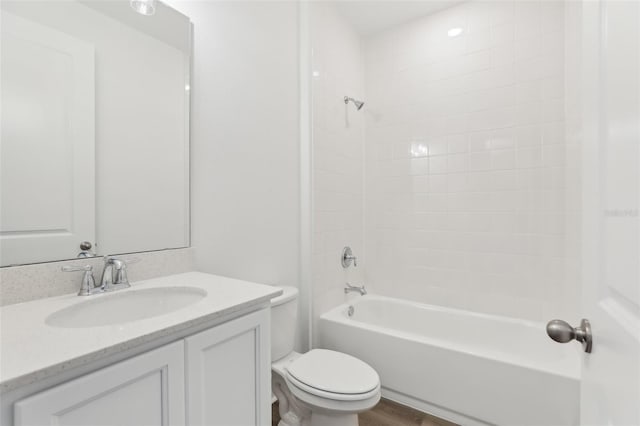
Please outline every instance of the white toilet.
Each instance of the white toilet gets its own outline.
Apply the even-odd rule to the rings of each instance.
[[[373,368],[359,359],[343,353],[322,349],[314,349],[304,354],[293,352],[297,320],[297,302],[298,290],[293,287],[283,287],[284,294],[271,300],[271,327],[272,391],[278,400],[281,419],[279,426],[358,426],[357,413],[371,409],[380,400],[380,383],[379,376]]]

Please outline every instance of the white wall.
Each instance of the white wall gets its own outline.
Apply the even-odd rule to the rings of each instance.
[[[194,44],[192,110],[191,165],[192,239],[198,270],[273,285],[299,285],[299,184],[297,6],[294,2],[232,2],[172,1],[171,5],[191,18],[194,25]]]
[[[334,4],[323,2],[316,2],[311,5],[312,70],[313,124],[313,230],[312,291],[314,318],[345,300],[344,288],[346,280],[355,285],[362,285],[362,265],[364,261],[363,228],[363,200],[364,112],[356,110],[353,104],[345,105],[342,97],[346,95],[359,99],[363,99],[362,49],[360,37],[337,12]],[[343,269],[340,260],[342,249],[349,245],[360,262],[358,268]]]
[[[419,301],[540,321],[567,312],[577,297],[565,275],[565,240],[567,160],[564,127],[564,7],[563,2],[529,1],[525,2],[469,2],[395,28],[367,39],[365,48],[366,102],[366,282],[378,293]],[[462,27],[463,34],[454,38],[447,36],[448,29]]]

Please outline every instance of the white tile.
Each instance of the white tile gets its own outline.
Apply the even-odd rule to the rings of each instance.
[[[464,153],[468,151],[468,143],[466,134],[458,134],[454,135],[450,135],[447,137],[448,149],[448,153],[451,154]]]
[[[469,171],[486,171],[491,169],[491,160],[492,156],[490,151],[483,152],[476,152],[470,153],[468,158],[469,164]]]
[[[470,35],[474,36],[479,32],[487,29],[491,24],[492,12],[492,8],[488,7],[487,3],[477,2],[468,2],[459,9],[462,9],[466,19],[466,24]]]
[[[513,126],[516,121],[516,116],[517,110],[513,107],[502,108],[490,109],[469,114],[468,122],[469,130],[471,131],[486,130],[490,130]]]
[[[506,22],[513,22],[514,16],[514,2],[508,1],[497,1],[493,2],[486,3],[490,11],[490,23],[493,25],[500,24]]]
[[[531,0],[533,1],[522,1],[514,2],[514,20],[517,26],[540,26],[542,19],[542,14],[541,1]]]
[[[528,125],[539,124],[544,121],[542,119],[543,108],[541,102],[528,102],[526,103],[518,104],[515,108],[515,113],[514,124],[519,126],[524,125]]]
[[[515,52],[515,60],[521,60],[533,58],[540,56],[545,52],[542,40],[542,35],[540,34],[539,29],[533,33],[529,32],[525,34],[519,34],[517,29],[516,31]],[[557,44],[559,40],[555,40]]]
[[[456,173],[463,172],[467,171],[468,165],[468,158],[466,153],[464,154],[452,154],[447,156],[448,160],[447,167],[447,172],[452,173]]]
[[[468,186],[470,191],[479,192],[485,192],[494,190],[493,186],[493,182],[491,178],[491,171],[474,171],[469,173],[469,179]]]
[[[425,157],[426,158],[414,158],[410,159],[409,172],[410,175],[426,175],[429,170],[429,159]]]
[[[491,190],[498,191],[515,190],[518,188],[517,179],[517,170],[500,170],[490,172],[491,186]]]
[[[366,43],[362,61],[367,104],[364,196],[368,285],[379,286],[381,294],[396,295],[399,287],[404,297],[431,303],[430,294],[449,306],[539,320],[553,305],[547,286],[567,286],[558,277],[563,261],[566,204],[577,199],[566,192],[570,183],[578,188],[577,171],[567,169],[581,154],[569,145],[579,147],[579,132],[566,130],[573,117],[565,116],[565,97],[576,96],[570,85],[565,88],[565,41],[563,1],[533,1],[467,2],[388,31]],[[341,96],[341,64],[335,64],[324,83],[326,110],[320,124],[326,127],[318,146],[317,187],[327,191],[317,222],[335,236],[320,235],[327,262],[332,259],[327,239],[339,246],[338,233],[349,234],[349,227],[358,227],[357,215],[364,199],[361,193],[337,195],[341,175],[354,179],[364,170],[353,161],[363,155],[350,132],[338,137],[344,122],[338,108],[330,109],[334,98]],[[452,40],[445,33],[453,24],[466,28],[464,34]],[[348,62],[350,57],[321,54]],[[544,288],[531,288],[536,281],[545,283]],[[341,278],[333,272],[323,277]]]
[[[523,82],[516,84],[516,102],[519,104],[534,102],[540,102],[542,99],[542,80],[533,80],[531,81]]]
[[[399,142],[392,144],[392,159],[407,159],[411,157],[412,148],[410,142]]]
[[[469,151],[474,152],[483,151],[491,149],[491,132],[487,131],[476,131],[469,134]]]
[[[428,143],[428,152],[429,156],[438,156],[447,154],[448,150],[448,146],[446,140],[442,139],[443,140],[436,140]]]
[[[474,32],[467,37],[466,52],[475,52],[485,50],[491,47],[491,34],[489,28],[484,28]]]
[[[556,0],[541,2],[540,8],[542,32],[547,33],[560,33],[564,30],[565,18],[564,10],[565,6],[563,1]]]
[[[490,50],[490,59],[492,67],[497,67],[512,64],[515,62],[515,43],[512,41],[503,43],[493,46]]]
[[[428,192],[440,192],[447,193],[447,175],[442,174],[440,175],[434,175],[429,176],[429,185]]]
[[[491,56],[489,50],[486,49],[481,51],[470,53],[463,57],[463,69],[464,73],[469,73],[476,72],[487,69],[491,67]]]
[[[468,175],[465,173],[454,173],[446,175],[447,179],[447,191],[450,193],[469,191],[469,184]]]
[[[515,38],[515,30],[514,26],[512,22],[503,22],[495,25],[491,28],[491,42],[493,46],[495,46],[507,43],[512,43]]]
[[[497,150],[491,152],[491,165],[492,169],[511,169],[515,168],[515,150]]]
[[[432,174],[446,173],[447,169],[447,156],[435,156],[429,158],[429,173]]]
[[[542,142],[542,127],[539,125],[531,125],[527,126],[521,126],[516,128],[515,130],[517,141],[517,145],[519,148],[528,147],[540,146]]]
[[[540,167],[542,163],[542,147],[533,147],[531,148],[518,148],[517,153],[517,166],[520,168],[525,168]]]
[[[560,75],[553,75],[540,80],[541,99],[545,100],[548,99],[556,99],[564,97],[564,78]]]
[[[418,176],[412,176],[411,183],[409,184],[402,185],[402,187],[395,189],[394,192],[405,192],[421,193],[430,192],[431,184],[431,179],[427,176],[420,175]]]
[[[516,146],[517,136],[514,128],[502,128],[504,129],[499,129],[489,132],[490,144],[490,148],[494,150],[505,149],[511,149]]]
[[[542,110],[541,119],[543,123],[552,122],[559,122],[564,120],[564,99],[553,99],[542,102]]]
[[[548,166],[561,166],[565,164],[566,149],[565,145],[559,144],[561,145],[545,145],[543,148],[543,165]]]

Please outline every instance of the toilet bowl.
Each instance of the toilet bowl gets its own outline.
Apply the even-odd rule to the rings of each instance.
[[[380,398],[380,380],[375,370],[364,362],[350,355],[325,349],[315,349],[303,354],[293,351],[297,313],[297,289],[293,287],[283,287],[283,294],[271,301],[272,371],[272,390],[279,402],[280,421],[279,426],[358,426],[357,413],[368,410],[377,404]]]

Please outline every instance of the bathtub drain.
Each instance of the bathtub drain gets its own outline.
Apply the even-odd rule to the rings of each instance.
[[[354,313],[354,308],[351,304],[348,308],[348,312],[347,312],[349,317],[352,317]]]

